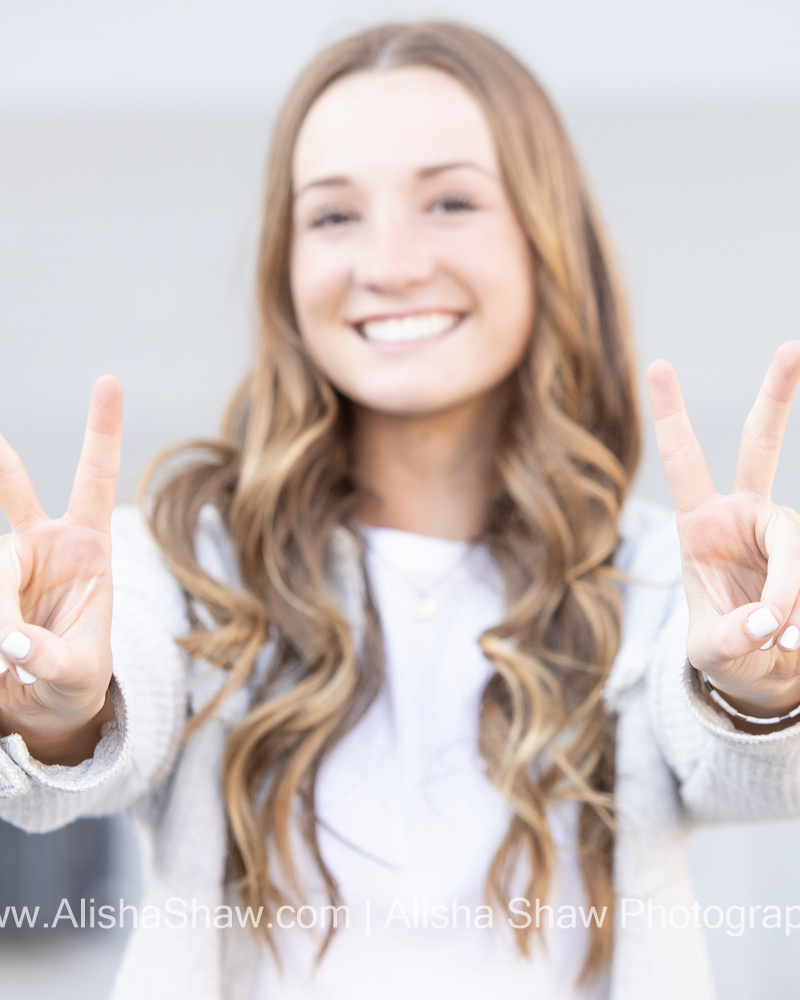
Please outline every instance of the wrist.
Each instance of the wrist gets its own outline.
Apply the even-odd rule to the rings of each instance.
[[[750,733],[763,734],[787,728],[800,722],[800,688],[795,679],[768,680],[766,684],[751,685],[746,688],[746,698],[740,695],[741,688],[719,684],[701,670],[697,670],[705,699],[717,712],[726,714],[737,729]]]
[[[16,734],[22,737],[32,757],[44,764],[59,764],[73,766],[90,757],[101,737],[102,726],[114,719],[114,709],[110,689],[106,689],[98,710],[96,705],[68,717],[58,716],[49,713],[43,718],[32,719],[16,713],[12,717],[0,711],[0,736]]]
[[[800,677],[781,678],[768,675],[753,683],[742,685],[708,676],[709,682],[728,704],[743,714],[759,718],[769,718],[787,715],[800,704]],[[702,677],[707,675],[700,671]]]

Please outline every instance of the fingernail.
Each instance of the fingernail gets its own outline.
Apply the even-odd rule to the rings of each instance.
[[[32,684],[38,680],[37,678],[19,666],[14,666],[19,680],[22,684],[27,685]]]
[[[772,649],[776,641],[775,637],[771,637],[766,643],[759,647],[760,650],[766,651]]]
[[[24,660],[29,653],[31,648],[31,640],[23,634],[13,630],[6,638],[0,647],[0,651],[7,656],[15,660]]]
[[[800,630],[797,626],[791,625],[783,631],[778,639],[778,643],[781,648],[787,651],[794,651],[797,647],[800,640]]]
[[[749,630],[754,637],[759,638],[768,635],[777,628],[779,623],[769,611],[765,608],[761,608],[751,614],[747,619],[747,625]]]
[[[1,675],[8,671],[8,666],[4,661],[0,660],[0,675]]]

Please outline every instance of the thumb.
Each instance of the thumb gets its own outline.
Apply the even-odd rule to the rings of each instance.
[[[11,665],[13,675],[24,685],[32,684],[39,680],[49,680],[63,671],[58,670],[63,659],[62,641],[46,629],[31,625],[22,624],[0,631],[0,649],[6,662],[0,661],[0,674],[5,673]]]
[[[771,649],[780,628],[779,609],[769,604],[754,602],[739,607],[724,615],[702,620],[701,624],[690,626],[687,647],[690,662],[699,670],[712,673],[717,668],[762,650]]]

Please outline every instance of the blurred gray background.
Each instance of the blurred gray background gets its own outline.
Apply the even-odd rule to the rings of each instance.
[[[790,0],[677,0],[653,5],[630,0],[410,0],[382,3],[365,0],[120,0],[0,0],[0,429],[22,455],[48,511],[59,515],[66,504],[92,381],[106,370],[120,375],[127,390],[127,415],[121,499],[131,499],[142,466],[159,448],[177,439],[213,433],[223,406],[247,363],[252,340],[252,275],[263,163],[274,111],[302,64],[321,46],[351,31],[385,19],[460,18],[497,36],[537,71],[566,119],[620,255],[639,339],[642,370],[653,357],[666,356],[678,369],[693,422],[719,489],[731,486],[739,430],[776,345],[800,334],[800,5]],[[705,830],[689,846],[701,906],[800,905],[800,821]],[[0,929],[2,996],[106,998],[124,934],[87,930],[71,935],[20,935]],[[732,1000],[797,998],[800,931],[747,929],[737,938],[723,928],[706,932],[720,996]],[[78,828],[59,839],[0,837],[3,869],[27,885],[49,884],[60,899],[90,836]],[[105,885],[90,891],[135,898],[135,870],[124,827],[102,828]],[[774,496],[780,502],[800,507],[800,421],[791,420]],[[638,492],[662,501],[669,500],[651,440]]]

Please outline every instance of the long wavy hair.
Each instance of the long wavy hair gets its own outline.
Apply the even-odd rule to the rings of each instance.
[[[226,413],[218,441],[190,443],[159,457],[146,475],[147,511],[155,537],[192,606],[206,609],[180,645],[228,674],[220,693],[186,725],[189,739],[235,690],[248,683],[255,688],[248,713],[229,733],[222,767],[232,872],[245,903],[271,912],[302,895],[304,882],[292,842],[296,824],[333,904],[341,902],[335,874],[326,867],[318,842],[315,788],[321,764],[368,708],[382,682],[381,622],[364,583],[363,643],[358,642],[332,580],[337,526],[347,526],[360,495],[351,469],[349,406],[314,365],[303,348],[290,292],[289,268],[292,227],[292,156],[299,129],[311,105],[335,80],[358,71],[383,72],[410,66],[433,67],[453,76],[479,101],[493,133],[506,190],[533,250],[536,312],[526,355],[511,378],[509,410],[495,454],[500,489],[477,540],[488,545],[504,574],[508,596],[504,620],[482,634],[479,644],[494,670],[482,694],[477,728],[487,776],[510,804],[512,819],[486,873],[486,900],[503,906],[517,892],[522,871],[528,899],[546,898],[557,857],[547,814],[557,803],[573,799],[579,812],[577,853],[590,905],[613,907],[613,727],[604,710],[602,691],[620,642],[620,588],[611,562],[619,540],[617,520],[640,456],[640,430],[633,350],[623,301],[600,223],[569,140],[548,98],[526,68],[495,41],[454,22],[377,26],[334,44],[311,62],[290,93],[277,120],[268,166],[257,282],[259,333],[255,361]],[[215,506],[229,532],[242,587],[212,579],[197,562],[193,543],[203,505]],[[605,970],[612,949],[612,918],[593,928],[583,979]],[[269,639],[275,646],[265,682],[253,683],[259,652]],[[528,952],[536,927],[516,931],[519,947]]]

